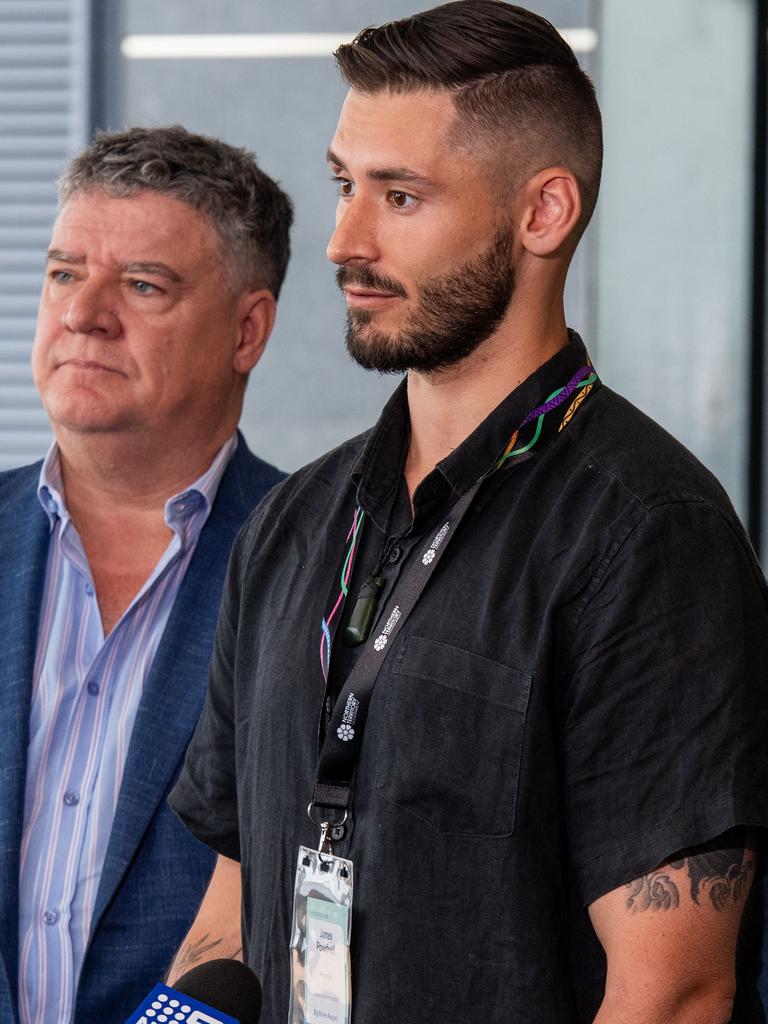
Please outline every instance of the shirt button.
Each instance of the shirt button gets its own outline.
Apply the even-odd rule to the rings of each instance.
[[[401,555],[401,547],[395,546],[390,552],[388,558],[389,563],[394,564],[400,559]]]
[[[67,791],[64,795],[63,800],[66,805],[72,807],[76,806],[79,802],[79,793],[72,791]]]
[[[88,693],[94,696],[99,695],[100,689],[99,684],[94,680],[88,682],[87,687]]]
[[[85,591],[86,593],[89,597],[93,596],[94,592],[93,588],[90,583],[86,583],[85,587]]]
[[[50,926],[56,924],[59,919],[59,912],[54,909],[50,909],[43,912],[42,919],[45,924]]]

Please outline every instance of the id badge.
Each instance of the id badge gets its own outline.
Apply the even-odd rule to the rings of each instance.
[[[351,995],[350,945],[353,884],[352,861],[301,846],[299,851],[295,884],[290,952],[291,960],[291,992],[289,1024],[350,1024]]]

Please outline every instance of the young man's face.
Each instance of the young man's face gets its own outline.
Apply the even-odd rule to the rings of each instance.
[[[449,135],[456,113],[449,94],[434,92],[363,94],[351,89],[344,104],[328,157],[339,191],[335,230],[328,247],[329,258],[340,266],[336,277],[346,296],[348,312],[347,344],[353,357],[364,366],[385,371],[432,370],[460,361],[492,333],[506,312],[513,291],[512,230],[494,202],[483,162],[450,145]]]

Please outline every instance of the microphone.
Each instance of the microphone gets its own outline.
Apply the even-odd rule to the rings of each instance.
[[[156,985],[124,1024],[257,1024],[261,1007],[261,988],[256,975],[241,962],[229,959],[218,959],[201,964],[183,975],[172,988],[162,984]]]

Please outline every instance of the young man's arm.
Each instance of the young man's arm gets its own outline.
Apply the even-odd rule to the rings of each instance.
[[[754,875],[756,858],[743,829],[733,829],[712,843],[680,853],[651,872],[597,899],[588,909],[592,923],[606,953],[608,966],[605,997],[594,1024],[729,1024],[736,985],[735,972],[736,942],[747,895]]]
[[[224,958],[243,960],[241,928],[241,884],[240,863],[219,854],[209,885],[194,922],[175,957],[168,974],[167,982],[171,987],[178,978],[197,965],[210,960]]]

